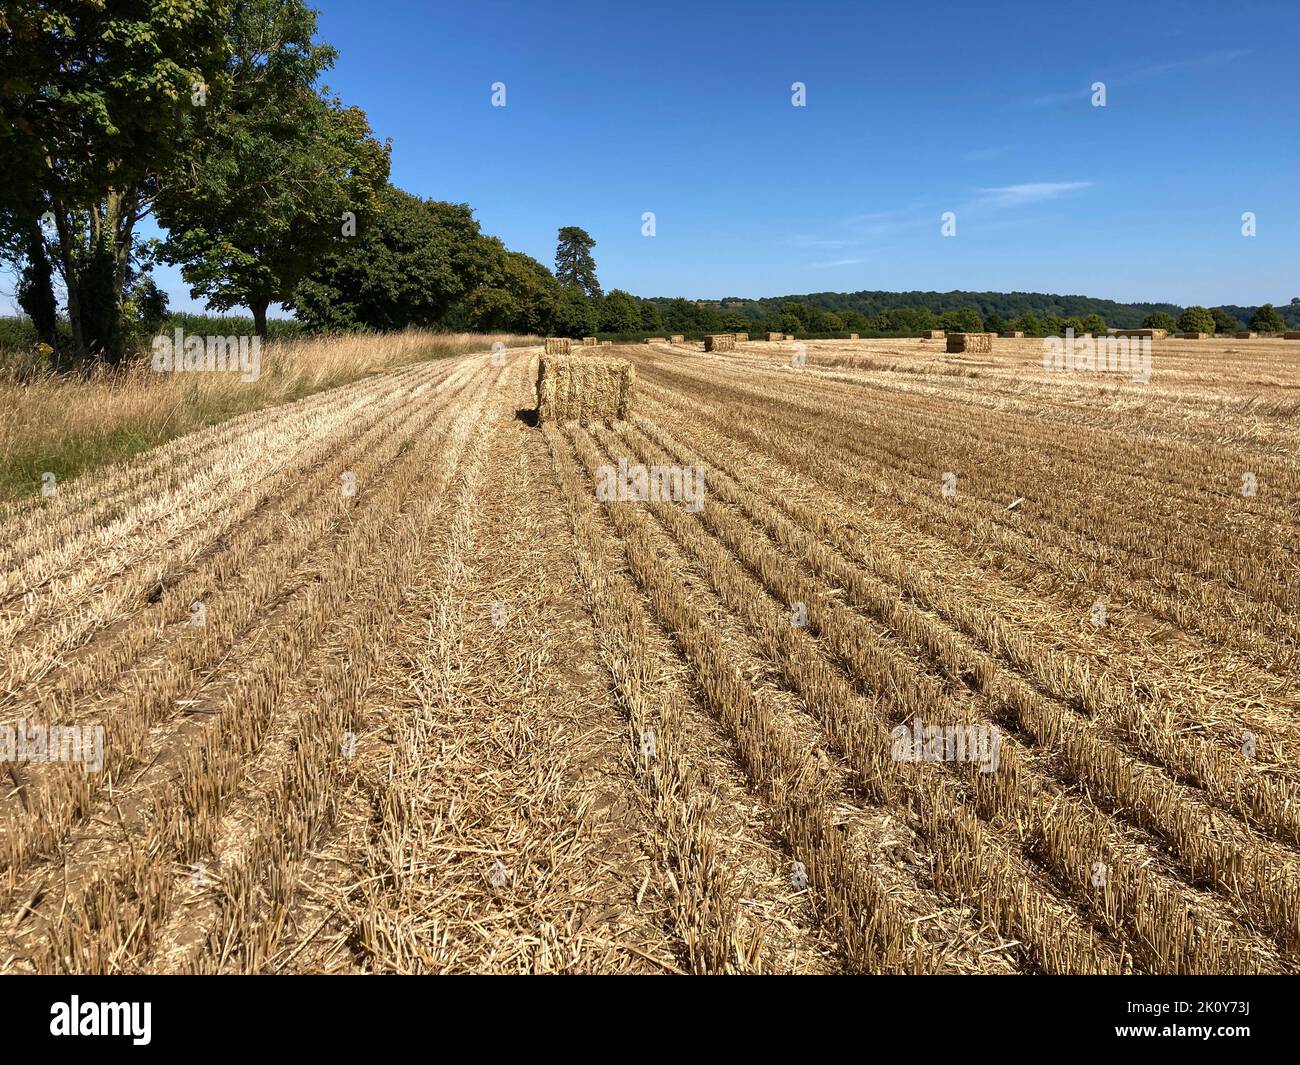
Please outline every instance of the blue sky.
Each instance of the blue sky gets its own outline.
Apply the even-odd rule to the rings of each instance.
[[[1295,3],[935,4],[654,2],[645,4],[319,0],[321,36],[341,52],[328,87],[366,110],[377,134],[393,138],[393,183],[420,195],[472,204],[484,230],[551,266],[557,227],[578,224],[593,234],[601,283],[640,294],[710,298],[857,289],[1026,290],[1181,303],[1282,303],[1299,294],[1300,74],[1292,52],[1298,18]],[[174,270],[160,275],[178,307],[194,306]],[[944,211],[956,212],[956,237],[940,236]],[[1242,237],[1241,215],[1255,212],[1258,236]],[[491,107],[491,85],[505,82],[507,106]],[[806,107],[790,104],[795,81],[806,84]],[[656,213],[656,236],[641,236],[645,211]],[[1090,103],[1096,81],[1106,83],[1106,107]]]

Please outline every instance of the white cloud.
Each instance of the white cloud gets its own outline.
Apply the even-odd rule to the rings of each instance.
[[[1092,187],[1094,183],[1090,181],[1072,181],[1068,182],[1046,182],[1028,183],[979,189],[982,203],[999,207],[1013,207],[1042,202],[1049,201],[1079,190]]]
[[[1230,49],[1195,58],[1176,60],[1134,69],[1107,78],[1102,72],[1096,79],[1106,82],[1108,86],[1125,85],[1177,70],[1225,64],[1251,54],[1249,49]],[[1031,108],[1051,107],[1067,103],[1085,104],[1091,97],[1090,82],[1073,90],[1049,93],[1021,102],[1019,106]]]
[[[827,262],[810,264],[810,267],[816,269],[841,267],[855,265],[868,261],[864,258],[846,258]]]

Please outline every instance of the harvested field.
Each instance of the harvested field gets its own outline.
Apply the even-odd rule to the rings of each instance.
[[[409,366],[212,426],[119,465],[0,508],[0,626],[6,636],[0,724],[103,726],[102,766],[7,758],[0,801],[0,972],[1294,973],[1300,970],[1300,575],[1299,346],[1263,337],[1242,348],[1214,339],[1154,341],[1151,379],[1044,370],[1042,341],[1008,339],[982,360],[954,360],[921,340],[808,341],[804,364],[756,344],[714,360],[634,343],[571,359],[524,347]],[[614,424],[571,425],[558,384],[534,426],[537,382],[564,363],[570,389],[619,359],[635,370],[636,404]]]

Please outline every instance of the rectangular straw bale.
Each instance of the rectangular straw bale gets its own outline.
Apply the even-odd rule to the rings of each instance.
[[[749,334],[746,332],[738,332],[734,334],[734,339],[738,342],[747,342],[749,339]]]
[[[657,343],[668,343],[667,338],[663,337],[648,337],[644,342],[648,344]]]
[[[593,336],[587,336],[582,338],[582,346],[596,346],[597,342],[597,338]]]
[[[1300,340],[1300,332],[1293,331],[1283,332],[1283,338],[1287,340]]]
[[[784,334],[777,332],[767,332],[767,339],[769,342],[780,341],[784,340]]]
[[[684,335],[675,334],[670,336],[669,343],[674,345],[684,343]]]
[[[1200,340],[1208,338],[1209,334],[1204,332],[1185,332],[1180,334],[1181,338],[1187,340]]]
[[[718,335],[706,335],[704,339],[704,350],[707,352],[718,351],[730,351],[735,350],[735,334],[720,334]]]
[[[989,333],[953,333],[947,335],[947,353],[991,353],[993,334]]]
[[[1024,331],[1007,331],[1000,334],[1002,338],[1024,339]]]
[[[627,360],[594,355],[579,357],[557,355],[540,358],[537,386],[539,423],[555,421],[577,421],[584,424],[627,420],[632,410],[635,370]]]
[[[571,350],[571,342],[570,338],[548,337],[545,340],[545,353],[549,355],[568,354]]]
[[[946,333],[942,330],[929,330],[922,332],[921,337],[923,339],[943,339]]]
[[[1258,334],[1254,332],[1246,331],[1241,331],[1234,334],[1236,339],[1253,339],[1257,338]]]
[[[850,333],[848,339],[851,340],[859,340],[859,333]]]

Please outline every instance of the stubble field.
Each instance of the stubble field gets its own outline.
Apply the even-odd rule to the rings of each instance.
[[[103,725],[103,767],[12,759],[0,765],[0,972],[617,972],[1274,973],[1300,970],[1300,460],[1300,342],[1157,340],[1150,379],[1044,370],[1041,340],[995,340],[992,355],[945,355],[942,341],[809,341],[804,348],[753,342],[714,356],[696,344],[607,347],[636,366],[636,414],[614,426],[534,425],[537,347],[422,363],[224,422],[0,511],[0,723]],[[601,467],[703,467],[705,491],[695,502],[598,500]],[[897,728],[975,726],[998,736],[997,763],[899,758]]]

